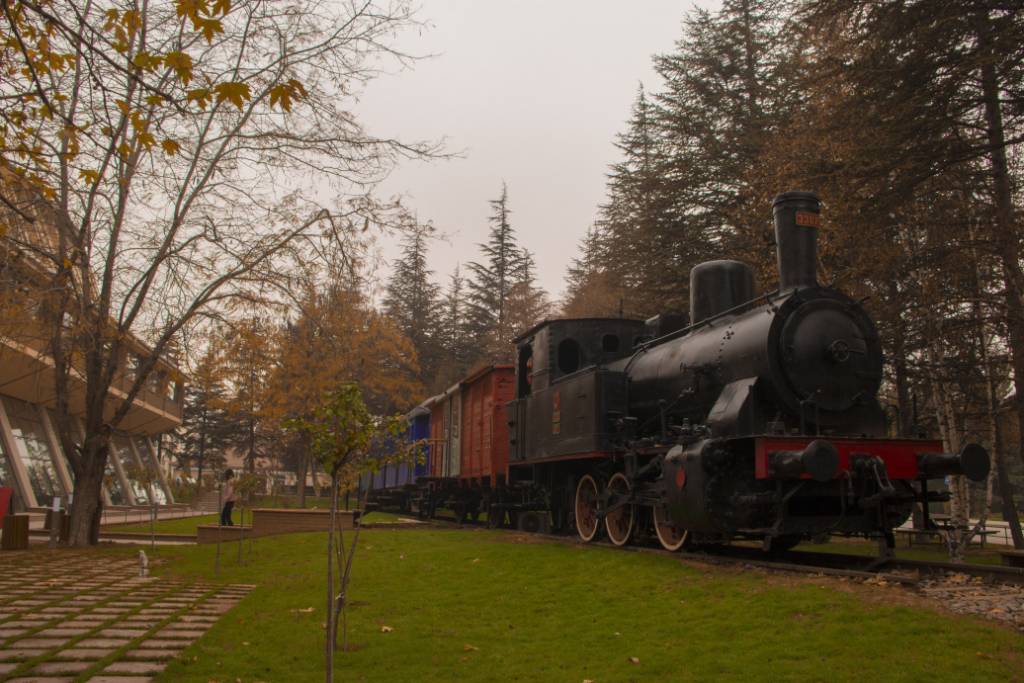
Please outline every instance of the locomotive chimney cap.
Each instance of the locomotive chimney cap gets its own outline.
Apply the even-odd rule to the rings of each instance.
[[[800,204],[799,209],[810,210],[816,212],[820,212],[820,199],[816,193],[807,191],[790,191],[779,194],[775,197],[772,205],[774,210],[780,207],[780,205],[793,204]]]

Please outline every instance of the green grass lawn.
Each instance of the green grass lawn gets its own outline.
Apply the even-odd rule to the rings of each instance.
[[[906,591],[819,578],[799,578],[686,564],[673,557],[576,546],[506,532],[421,529],[363,531],[350,590],[350,639],[356,649],[337,655],[338,680],[395,682],[416,681],[706,681],[1020,680],[1024,665],[1024,636],[979,619],[949,616],[923,607]],[[256,681],[311,682],[322,679],[325,535],[303,534],[257,540],[250,560],[238,565],[235,552],[223,553],[220,577],[213,576],[215,546],[157,547],[155,573],[193,579],[253,583],[259,586],[157,678],[165,682]]]

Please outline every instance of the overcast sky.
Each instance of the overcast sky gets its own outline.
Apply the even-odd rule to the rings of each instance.
[[[665,0],[515,0],[424,0],[418,15],[428,26],[399,36],[396,45],[412,53],[437,55],[416,63],[412,70],[380,78],[368,86],[357,111],[371,132],[409,140],[447,138],[447,150],[463,152],[463,157],[452,161],[403,163],[381,187],[383,195],[401,194],[423,222],[430,220],[446,237],[432,246],[429,262],[437,280],[445,283],[455,264],[480,259],[476,245],[485,240],[490,209],[487,201],[499,196],[502,180],[508,184],[512,223],[521,244],[536,254],[539,281],[555,298],[563,292],[565,271],[603,198],[607,168],[618,159],[613,137],[623,129],[641,81],[649,90],[661,87],[651,67],[651,55],[670,51],[681,34],[682,16],[696,3]],[[382,243],[385,258],[397,255],[395,244]],[[714,8],[718,1],[703,0],[697,5]]]

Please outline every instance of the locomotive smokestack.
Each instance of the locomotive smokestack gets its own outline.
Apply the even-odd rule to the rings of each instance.
[[[779,277],[779,291],[816,286],[816,270],[817,266],[816,251],[817,232],[820,225],[820,200],[815,194],[808,192],[787,192],[777,196],[773,202],[773,212],[775,228]]]

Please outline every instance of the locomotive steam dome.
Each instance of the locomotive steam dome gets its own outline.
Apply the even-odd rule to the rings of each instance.
[[[799,305],[785,320],[780,333],[779,346],[782,368],[789,387],[800,401],[823,410],[836,412],[846,410],[876,395],[882,379],[882,356],[879,339],[874,327],[860,309],[844,301],[827,298],[817,298]]]

